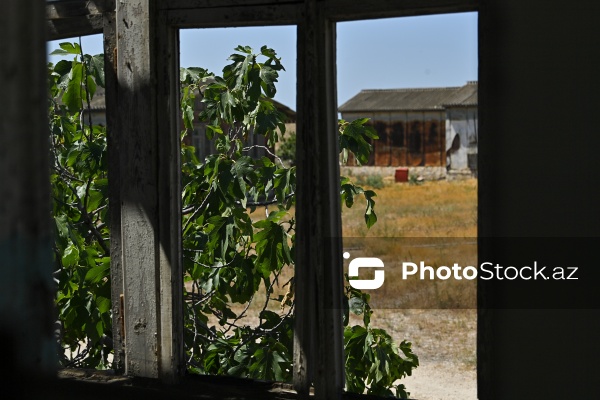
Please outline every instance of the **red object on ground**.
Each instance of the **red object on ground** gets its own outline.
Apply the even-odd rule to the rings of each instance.
[[[408,182],[408,168],[397,168],[395,172],[395,182]]]

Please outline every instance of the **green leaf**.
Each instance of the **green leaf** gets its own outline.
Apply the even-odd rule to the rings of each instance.
[[[87,75],[86,82],[87,82],[87,86],[86,86],[88,93],[89,91],[90,99],[93,98],[94,95],[96,91],[97,86],[95,81],[93,77],[91,75]]]
[[[85,56],[89,66],[91,75],[94,77],[96,84],[102,87],[105,87],[105,81],[104,64],[105,66],[104,58],[104,54],[98,54],[93,56],[87,55]]]
[[[194,113],[194,112],[193,108],[189,105],[188,105],[184,107],[183,118],[185,128],[189,129],[193,129]]]
[[[198,82],[198,81],[211,75],[206,69],[202,68],[195,67],[191,67],[187,68],[181,67],[180,70],[180,82],[190,84]]]
[[[374,210],[375,202],[373,199],[376,195],[373,191],[369,190],[364,192],[365,197],[367,201],[367,207],[365,213],[365,220],[368,228],[372,227],[377,221],[377,216]]]
[[[70,112],[77,112],[82,109],[83,102],[82,101],[82,94],[83,90],[82,87],[83,65],[80,63],[76,63],[71,70],[67,87],[62,97],[62,101],[67,107]]]
[[[98,340],[103,336],[104,332],[104,325],[102,321],[98,321],[95,326]]]
[[[99,296],[96,299],[96,304],[98,308],[98,310],[101,314],[109,311],[111,307],[111,300],[105,297]]]
[[[248,54],[252,54],[253,51],[251,47],[249,46],[245,46],[239,45],[233,50]],[[238,55],[234,54],[229,58],[236,56]]]
[[[269,67],[263,66],[260,71],[259,76],[263,82],[261,85],[266,94],[269,98],[273,98],[276,93],[275,82],[277,82],[278,75],[277,71],[275,71]]]
[[[76,55],[80,55],[81,53],[81,49],[78,43],[63,42],[59,44],[59,45],[61,49],[54,50],[54,51],[49,54],[51,55],[69,55],[71,54]]]
[[[247,369],[246,365],[244,365],[240,364],[240,365],[235,366],[227,370],[227,375],[233,376],[236,377],[245,377],[246,369]]]
[[[64,214],[62,215],[55,216],[54,220],[55,220],[56,227],[59,237],[63,239],[67,239],[69,235],[68,222],[68,215]]]
[[[281,322],[281,317],[272,311],[268,310],[263,310],[260,314],[260,319],[263,320],[261,327],[264,329],[273,329],[277,324]]]
[[[365,303],[361,298],[357,297],[351,297],[348,304],[349,306],[350,311],[357,315],[361,315],[363,312],[365,308]]]
[[[360,118],[349,123],[345,121],[341,120],[339,126],[340,133],[339,140],[340,150],[343,153],[348,151],[352,153],[361,166],[368,163],[370,154],[372,150],[372,146],[369,142],[378,138],[377,134],[373,127],[366,125],[369,120],[368,118]],[[343,160],[345,163],[348,155],[343,155]]]
[[[74,265],[78,262],[79,258],[79,250],[72,242],[65,250],[62,257],[62,263],[64,267],[70,267]]]
[[[223,134],[223,131],[221,127],[213,125],[207,125],[206,128],[206,133],[207,137],[209,140],[212,139],[215,133],[218,134]]]
[[[246,194],[247,194],[245,177],[254,171],[254,163],[251,157],[245,156],[241,156],[238,160],[234,162],[231,168],[231,173],[235,179],[234,184],[234,193],[241,202],[243,207],[246,208],[246,203],[247,199]]]
[[[74,62],[66,60],[61,60],[55,65],[54,70],[60,77],[67,75],[70,71]]]
[[[98,266],[92,268],[87,272],[85,276],[85,280],[92,283],[98,283],[103,279],[108,277],[108,271],[110,267],[110,262],[106,262]]]

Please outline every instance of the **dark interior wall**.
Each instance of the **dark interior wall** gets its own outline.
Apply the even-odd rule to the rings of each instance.
[[[597,157],[600,139],[597,129],[598,92],[600,88],[600,36],[597,19],[600,14],[600,3],[593,1],[483,1],[480,13],[480,133],[479,150],[480,262],[494,257],[528,265],[539,256],[551,263],[569,263],[580,268],[580,279],[577,283],[539,284],[518,287],[480,282],[481,303],[498,309],[480,311],[479,344],[480,399],[571,399],[597,398],[600,388],[597,378],[598,371],[600,319],[595,282],[600,232],[600,192],[597,187],[600,179]],[[498,241],[488,241],[485,237],[537,237],[536,246],[526,246],[527,239],[516,239],[506,246],[499,245]],[[530,309],[551,307],[564,309]]]
[[[482,33],[482,48],[481,73],[487,78],[482,89],[487,110],[481,121],[487,132],[484,144],[496,149],[486,162],[494,167],[490,176],[494,181],[494,204],[514,204],[510,207],[498,207],[495,213],[494,230],[507,234],[561,236],[582,236],[599,233],[598,218],[590,214],[599,204],[600,194],[593,183],[598,181],[600,170],[594,167],[598,154],[597,119],[600,57],[597,57],[600,46],[600,35],[598,29],[599,4],[590,0],[574,2],[562,1],[487,1],[487,15],[482,16],[487,26]]]

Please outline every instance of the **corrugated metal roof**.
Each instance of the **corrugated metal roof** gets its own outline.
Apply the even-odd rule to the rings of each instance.
[[[461,87],[426,88],[408,89],[375,89],[363,90],[338,108],[340,112],[388,111],[412,111],[441,110],[450,106],[477,106],[477,81],[471,81]]]
[[[458,89],[450,98],[446,99],[442,105],[445,107],[456,106],[477,106],[478,102],[477,91],[477,81],[468,81],[467,84]]]

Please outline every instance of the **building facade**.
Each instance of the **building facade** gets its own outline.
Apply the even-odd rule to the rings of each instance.
[[[368,117],[380,137],[372,143],[374,150],[368,164],[372,166],[445,167],[449,170],[476,172],[477,162],[477,82],[472,81],[461,87],[375,90],[363,90],[339,108],[342,118],[350,121],[360,118]]]

